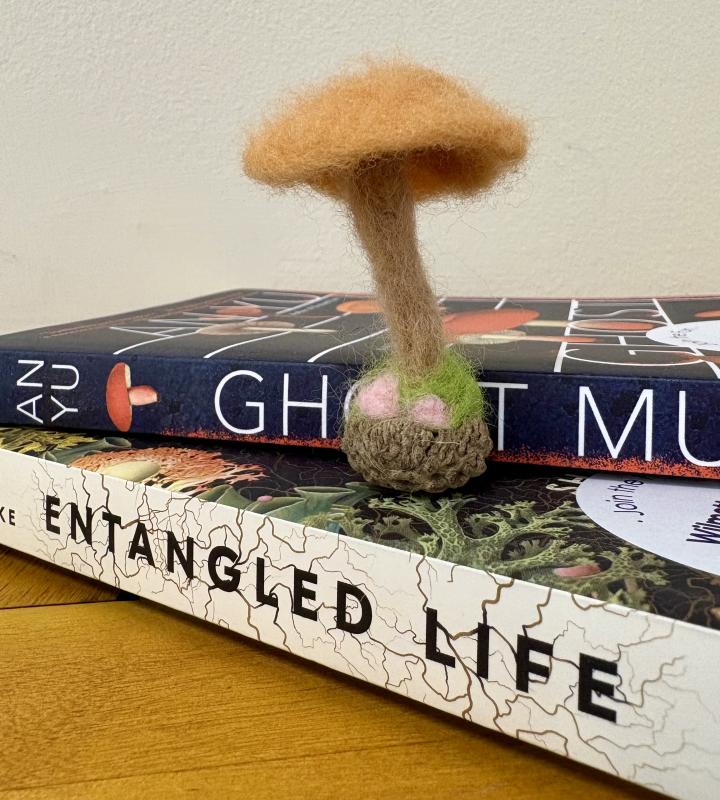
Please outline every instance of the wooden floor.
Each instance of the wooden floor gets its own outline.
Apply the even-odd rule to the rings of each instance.
[[[652,794],[479,728],[142,601],[117,599],[116,592],[0,548],[0,800],[40,798],[249,798],[363,798],[386,797],[595,800],[657,798]]]

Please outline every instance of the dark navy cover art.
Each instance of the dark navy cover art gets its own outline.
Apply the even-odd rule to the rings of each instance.
[[[137,312],[0,336],[0,423],[46,425],[114,431],[337,446],[347,393],[363,364],[376,360],[387,347],[383,318],[375,301],[366,295],[270,290],[238,290]],[[478,364],[478,375],[492,405],[497,459],[720,478],[720,296],[699,298],[570,299],[438,297],[449,346],[458,348]]]
[[[448,339],[489,371],[543,372],[706,379],[720,379],[720,296],[698,298],[626,299],[438,298]],[[383,318],[375,300],[367,296],[271,290],[239,290],[124,314],[0,336],[0,349],[116,355],[141,354],[147,357],[202,359],[230,358],[251,361],[360,365],[375,358],[386,346]]]

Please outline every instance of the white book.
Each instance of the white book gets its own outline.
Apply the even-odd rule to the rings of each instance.
[[[0,437],[0,543],[482,725],[675,797],[695,800],[720,797],[720,565],[720,487],[717,482],[609,474],[567,473],[550,468],[498,466],[462,491],[440,496],[398,494],[362,484],[338,454],[305,450],[195,444],[178,440],[120,439],[26,428],[1,428]]]

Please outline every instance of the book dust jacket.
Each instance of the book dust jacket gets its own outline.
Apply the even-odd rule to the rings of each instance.
[[[19,428],[0,429],[0,543],[118,587],[453,714],[679,798],[716,798],[720,789],[720,696],[713,682],[720,656],[720,495],[717,482],[515,465],[497,466],[461,491],[437,496],[377,490],[354,475],[340,455],[328,450],[217,444]]]
[[[374,300],[366,296],[270,290],[240,290],[142,311],[0,337],[0,423],[20,425],[40,425],[105,431],[337,447],[344,411],[360,369],[381,357],[387,348],[383,318]],[[495,460],[707,478],[720,478],[720,298],[548,299],[438,298],[448,345],[459,349],[477,364],[478,379],[488,394]]]

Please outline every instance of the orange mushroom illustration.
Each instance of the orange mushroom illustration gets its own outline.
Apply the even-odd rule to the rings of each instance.
[[[483,397],[470,364],[446,346],[440,310],[425,271],[417,242],[416,202],[451,196],[468,196],[488,189],[524,157],[528,140],[522,122],[454,80],[438,72],[410,63],[392,61],[371,64],[361,71],[339,76],[297,98],[250,136],[244,155],[244,168],[250,177],[278,189],[305,186],[343,202],[368,259],[390,338],[390,359],[361,379],[344,424],[343,448],[352,466],[373,483],[399,489],[437,491],[461,485],[484,470],[491,443],[483,413]],[[372,305],[351,300],[348,311],[367,311]]]
[[[131,386],[131,371],[128,364],[121,362],[113,367],[109,375],[106,385],[106,409],[113,424],[120,432],[128,432],[132,426],[133,407],[153,404],[158,401],[158,393],[153,387],[146,385]]]
[[[256,305],[244,304],[246,305],[230,305],[214,306],[212,307],[214,315],[227,316],[252,317],[257,317],[263,315],[263,310]]]

